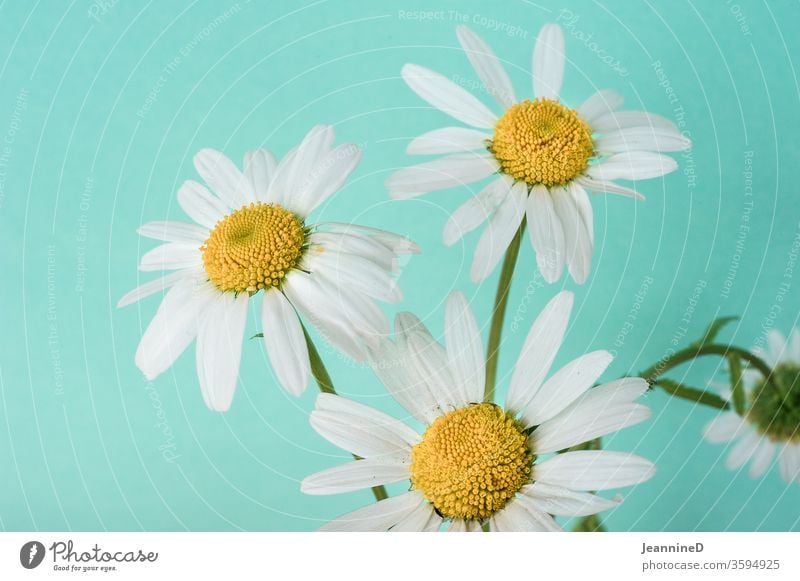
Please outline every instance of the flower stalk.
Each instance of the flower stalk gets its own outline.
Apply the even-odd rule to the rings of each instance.
[[[506,251],[497,288],[493,310],[488,341],[485,374],[484,402],[490,402],[494,400],[498,362],[500,344],[511,284],[517,261],[526,225],[526,221],[524,217]]]
[[[301,323],[308,351],[310,363],[311,371],[321,393],[335,394],[336,391],[329,373],[326,368],[318,351],[304,324]],[[372,487],[372,492],[377,502],[388,498],[388,494],[384,486],[380,486]],[[356,459],[360,458],[354,455]]]

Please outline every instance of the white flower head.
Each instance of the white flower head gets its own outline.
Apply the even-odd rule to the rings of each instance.
[[[465,296],[455,291],[447,300],[445,319],[445,346],[440,345],[417,318],[407,313],[399,315],[395,323],[396,343],[386,339],[370,356],[372,366],[395,400],[426,427],[422,434],[383,412],[338,396],[321,394],[310,423],[324,438],[361,458],[307,477],[300,487],[308,494],[343,493],[410,479],[411,491],[352,512],[325,525],[322,530],[435,531],[447,520],[451,531],[479,531],[486,522],[493,531],[542,531],[561,530],[551,515],[586,516],[608,509],[620,503],[589,492],[638,484],[654,475],[653,463],[632,454],[602,450],[561,451],[640,422],[650,417],[650,409],[634,401],[648,389],[642,378],[627,378],[592,387],[613,358],[607,351],[596,351],[577,358],[546,379],[565,333],[574,295],[565,291],[553,298],[536,320],[517,359],[504,407],[484,402],[484,354],[478,327]]]
[[[193,158],[196,169],[212,191],[194,181],[186,181],[177,193],[179,205],[195,223],[168,221],[146,223],[139,230],[140,235],[166,242],[143,255],[139,268],[143,271],[173,271],[128,293],[118,302],[121,307],[168,288],[159,309],[143,335],[136,354],[136,364],[148,378],[155,378],[169,368],[195,338],[197,371],[204,399],[209,408],[223,412],[230,407],[237,382],[249,300],[260,294],[263,339],[272,367],[283,388],[297,396],[307,387],[310,371],[307,347],[298,311],[314,324],[330,342],[353,359],[364,360],[367,349],[388,332],[388,321],[375,301],[398,302],[403,296],[393,275],[398,269],[398,256],[419,251],[407,238],[372,228],[338,223],[309,224],[306,217],[342,186],[359,161],[361,152],[355,144],[334,145],[334,127],[322,125],[314,127],[297,147],[291,150],[280,162],[265,148],[246,153],[243,173],[222,153],[205,148]]]
[[[786,483],[800,482],[800,329],[794,329],[788,341],[778,330],[769,331],[766,348],[757,348],[753,351],[772,368],[771,381],[767,382],[757,369],[749,368],[742,373],[746,399],[744,415],[740,416],[734,411],[723,412],[706,426],[703,437],[710,443],[728,443],[732,446],[725,463],[728,470],[739,470],[749,463],[748,475],[752,478],[759,478],[765,475],[777,454],[780,475]],[[730,401],[732,397],[731,389],[726,387],[721,390],[724,398]]]
[[[587,190],[643,198],[635,190],[614,183],[616,179],[635,180],[659,177],[677,169],[675,160],[660,153],[688,149],[691,144],[672,122],[660,116],[640,111],[618,111],[623,98],[611,90],[601,90],[590,97],[575,111],[558,100],[564,74],[564,35],[558,24],[546,24],[539,33],[533,53],[533,99],[518,100],[506,72],[488,44],[464,25],[457,29],[459,41],[487,92],[494,97],[503,113],[496,114],[468,91],[440,74],[418,65],[408,64],[401,70],[405,82],[425,101],[469,127],[446,127],[423,134],[408,145],[408,154],[447,154],[439,159],[399,170],[387,179],[386,186],[394,198],[409,198],[435,190],[473,183],[493,176],[489,184],[455,211],[444,228],[444,242],[450,246],[488,219],[489,223],[477,245],[471,270],[472,281],[481,282],[493,271],[525,217],[539,268],[546,282],[553,283],[561,277],[565,266],[576,283],[584,284],[590,271],[594,241],[593,213]]]

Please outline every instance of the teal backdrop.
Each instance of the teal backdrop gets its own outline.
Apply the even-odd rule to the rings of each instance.
[[[477,80],[456,40],[455,27],[465,22],[488,41],[505,63],[520,96],[530,96],[531,52],[539,27],[551,20],[564,25],[568,59],[562,98],[575,107],[596,88],[614,88],[625,96],[628,108],[654,111],[677,121],[694,141],[694,149],[678,156],[680,171],[639,185],[647,201],[594,195],[597,234],[592,276],[584,287],[566,279],[547,287],[536,272],[532,249],[525,243],[512,292],[500,365],[501,391],[534,314],[562,287],[576,292],[576,306],[560,364],[590,349],[611,348],[617,357],[606,379],[641,370],[697,337],[714,316],[741,315],[721,337],[746,348],[763,343],[767,329],[791,330],[798,320],[800,225],[797,182],[800,93],[796,62],[800,54],[800,4],[786,1],[505,1],[383,0],[137,2],[124,0],[39,1],[0,4],[0,501],[0,530],[313,530],[324,520],[372,501],[369,492],[309,498],[298,490],[301,478],[347,457],[312,431],[307,420],[316,395],[313,385],[298,399],[280,390],[259,341],[247,341],[238,391],[230,412],[215,414],[203,405],[191,349],[164,375],[148,383],[133,364],[137,341],[158,306],[158,296],[118,311],[115,304],[126,291],[153,276],[137,273],[137,258],[154,244],[137,236],[136,227],[145,221],[184,218],[174,194],[184,180],[197,178],[190,159],[202,147],[219,148],[238,161],[248,148],[267,147],[282,155],[315,123],[335,124],[339,140],[361,143],[364,159],[344,189],[317,213],[324,219],[350,220],[407,234],[424,248],[405,265],[401,279],[406,301],[386,311],[412,310],[441,334],[444,297],[454,288],[466,292],[486,333],[498,272],[480,287],[468,280],[477,233],[448,249],[440,241],[445,218],[472,193],[463,187],[400,203],[389,200],[382,182],[392,170],[413,162],[403,151],[410,137],[448,123],[404,86],[398,71],[409,60],[433,68],[472,89]],[[787,487],[774,468],[761,480],[724,468],[725,447],[703,443],[700,432],[715,412],[651,392],[652,420],[607,439],[607,448],[636,452],[657,462],[657,477],[624,493],[626,502],[603,518],[610,530],[800,530],[800,486]],[[394,413],[399,411],[371,372],[320,347],[340,392]],[[698,386],[726,377],[719,361],[709,360],[674,371],[671,376]],[[252,312],[247,333],[260,330]]]

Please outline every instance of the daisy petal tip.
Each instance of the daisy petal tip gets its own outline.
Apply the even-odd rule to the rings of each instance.
[[[551,302],[558,305],[558,308],[567,312],[567,316],[571,312],[574,302],[575,295],[573,291],[565,290],[561,290],[551,301]]]
[[[219,413],[223,413],[229,411],[231,406],[231,402],[207,402],[207,405],[210,410]]]
[[[563,31],[560,25],[554,22],[550,22],[543,25],[540,31],[539,35],[547,35],[551,38],[563,37]]]
[[[305,378],[305,380],[299,380],[295,382],[292,382],[282,386],[289,395],[296,397],[300,397],[306,390],[308,386],[308,378]]]
[[[406,82],[410,77],[418,77],[425,69],[418,65],[411,63],[407,63],[402,66],[401,71],[401,75]]]
[[[320,495],[319,488],[314,485],[313,482],[309,482],[309,477],[300,482],[300,491],[305,494],[312,495]]]

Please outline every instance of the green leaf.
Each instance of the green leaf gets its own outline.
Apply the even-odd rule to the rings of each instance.
[[[664,378],[658,378],[654,383],[671,395],[677,397],[712,407],[722,410],[728,409],[728,403],[720,397],[714,394],[696,388],[690,387],[678,382]]]
[[[730,353],[727,357],[730,370],[730,378],[732,393],[732,402],[735,410],[740,416],[744,415],[746,402],[742,377],[742,368],[741,361],[738,355],[734,353]]]
[[[252,336],[250,339],[263,338],[264,336],[264,334],[260,332]]]
[[[727,316],[725,317],[720,317],[713,320],[706,330],[702,338],[698,341],[694,343],[694,346],[699,347],[707,343],[712,343],[723,328],[728,324],[739,319],[737,316]]]

